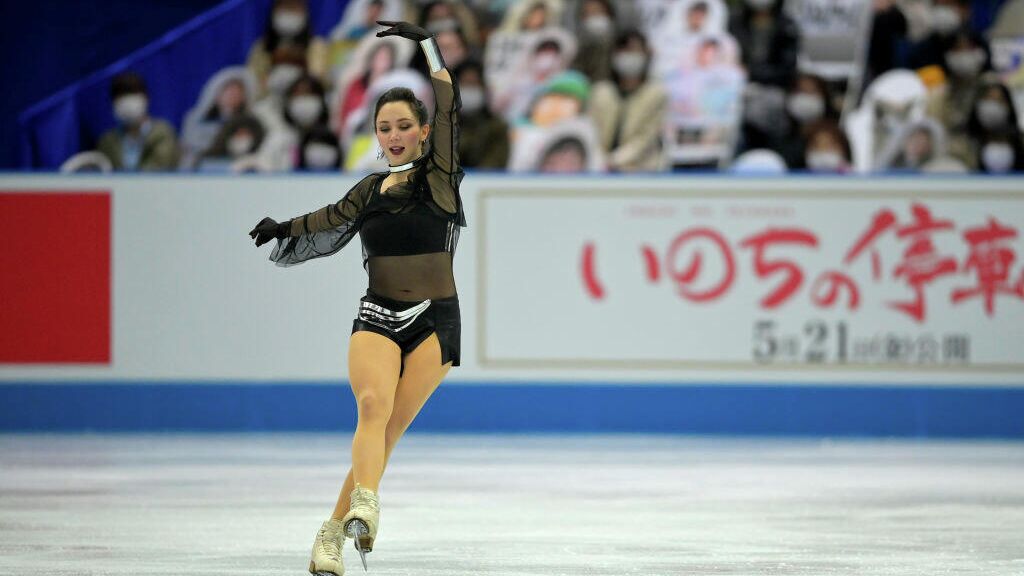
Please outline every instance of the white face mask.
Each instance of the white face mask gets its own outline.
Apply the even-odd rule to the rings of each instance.
[[[314,142],[307,145],[303,152],[303,156],[305,165],[310,168],[319,169],[338,168],[338,153],[337,149],[327,144]]]
[[[825,108],[824,99],[819,95],[804,93],[794,93],[787,99],[787,110],[793,118],[802,123],[807,123],[818,119],[823,116]]]
[[[985,55],[984,51],[978,48],[969,50],[957,50],[948,52],[945,56],[946,63],[952,73],[957,76],[964,78],[968,78],[976,76],[981,70],[984,65]]]
[[[612,64],[614,70],[621,76],[627,78],[639,78],[643,73],[647,63],[647,57],[644,53],[632,51],[617,52],[613,57]]]
[[[985,145],[982,150],[981,160],[983,165],[987,172],[994,173],[1006,173],[1011,169],[1014,163],[1014,152],[1012,148],[1009,144],[1002,142],[992,142]]]
[[[142,94],[129,94],[120,97],[115,100],[113,106],[113,111],[114,115],[122,124],[131,125],[137,124],[146,116],[148,107],[148,100],[146,96]]]
[[[582,23],[583,29],[589,34],[596,37],[607,37],[613,32],[613,21],[607,15],[596,15],[585,18]]]
[[[940,6],[933,8],[931,13],[932,19],[932,29],[941,34],[946,35],[950,34],[958,29],[961,23],[960,15],[954,8],[947,6]]]
[[[301,77],[303,72],[301,68],[292,64],[279,64],[272,69],[267,79],[267,87],[270,92],[279,95],[283,95],[295,80]]]
[[[288,104],[288,110],[289,114],[300,127],[307,128],[316,123],[320,116],[323,109],[323,105],[320,99],[313,95],[303,95],[292,98]]]
[[[557,70],[561,64],[561,58],[557,55],[549,52],[545,52],[535,57],[532,64],[533,70],[539,74],[548,74]]]
[[[305,14],[296,12],[289,10],[279,10],[274,12],[272,19],[272,25],[275,32],[285,37],[292,37],[296,36],[302,31],[306,24],[307,19]]]
[[[459,29],[459,22],[453,18],[446,18],[432,21],[426,25],[426,29],[432,34],[436,35],[444,32],[455,31]]]
[[[843,163],[843,159],[842,155],[835,151],[829,150],[823,151],[812,151],[807,154],[805,161],[807,166],[811,171],[820,172],[837,172],[841,167]]]
[[[995,130],[1003,126],[1009,120],[1009,112],[1008,108],[1005,104],[991,100],[986,99],[979,102],[976,110],[979,122],[985,129],[990,131]]]
[[[462,109],[469,114],[474,114],[482,110],[486,103],[486,98],[483,88],[474,86],[460,89],[460,94],[462,105]]]
[[[251,151],[255,141],[251,135],[247,134],[239,134],[230,138],[227,144],[227,150],[232,158],[236,158],[247,154]]]

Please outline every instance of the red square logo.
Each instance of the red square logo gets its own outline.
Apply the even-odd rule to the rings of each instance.
[[[3,243],[0,252],[0,363],[76,363],[109,364],[111,360],[111,198],[110,192],[18,192],[2,191],[0,197],[0,225],[4,226]]]

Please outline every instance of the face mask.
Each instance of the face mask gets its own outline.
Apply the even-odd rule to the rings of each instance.
[[[745,0],[748,7],[754,10],[766,10],[773,7],[775,3],[775,0]]]
[[[983,165],[988,172],[993,173],[1004,173],[1009,171],[1012,167],[1014,163],[1014,152],[1011,146],[1003,142],[993,142],[983,146],[981,159]]]
[[[272,69],[267,79],[267,87],[271,92],[279,95],[283,95],[291,85],[296,80],[301,76],[303,72],[301,68],[295,65],[289,64],[279,64]]]
[[[251,135],[245,134],[239,134],[241,135],[232,136],[227,143],[227,149],[231,157],[236,158],[247,154],[251,151],[254,144],[254,139]]]
[[[613,30],[613,21],[607,16],[603,15],[589,16],[583,20],[583,29],[589,34],[596,37],[608,37]]]
[[[967,78],[976,76],[981,70],[984,64],[985,53],[979,49],[973,49],[971,50],[961,50],[951,51],[946,54],[945,59],[947,65],[952,73],[957,76]]]
[[[536,56],[533,62],[533,70],[539,74],[545,74],[553,72],[560,66],[561,62],[560,57],[549,52],[546,52]]]
[[[993,131],[1003,126],[1009,120],[1009,110],[1005,104],[991,100],[983,100],[978,103],[976,112],[980,123],[986,130]]]
[[[143,119],[147,113],[148,103],[147,97],[142,94],[130,94],[119,97],[114,101],[113,110],[114,115],[122,124],[133,125],[137,123]]]
[[[808,153],[805,159],[806,164],[809,169],[816,172],[836,172],[841,168],[843,161],[843,157],[837,152],[830,150],[824,151],[812,151]]]
[[[450,18],[443,18],[445,19],[435,20],[427,24],[426,29],[432,34],[436,35],[440,33],[458,30],[459,26],[457,20]]]
[[[807,123],[818,119],[823,116],[825,107],[823,98],[821,96],[805,93],[795,93],[788,98],[787,103],[787,111],[798,121],[802,123]]]
[[[947,6],[937,6],[932,11],[932,28],[940,34],[947,35],[957,30],[961,24],[960,15],[954,8]]]
[[[303,155],[305,165],[310,168],[321,169],[336,168],[338,165],[338,153],[337,149],[327,144],[321,143],[311,143],[304,148]]]
[[[640,52],[620,52],[613,55],[612,65],[614,70],[620,75],[627,78],[636,78],[642,75],[647,63],[647,59],[646,55]]]
[[[485,94],[482,88],[478,87],[467,87],[460,90],[460,94],[462,105],[462,109],[469,114],[474,114],[482,110],[485,105]]]
[[[288,106],[289,115],[294,119],[297,124],[304,128],[311,126],[316,123],[321,114],[323,105],[318,97],[311,95],[303,95],[294,97],[289,101]]]
[[[293,37],[298,35],[302,31],[306,24],[306,15],[304,14],[288,10],[278,10],[273,14],[272,21],[273,30],[282,36],[289,37]]]

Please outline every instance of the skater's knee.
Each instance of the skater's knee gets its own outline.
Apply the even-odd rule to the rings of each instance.
[[[357,398],[358,417],[361,422],[386,425],[392,411],[392,399],[383,394],[372,391],[367,391],[360,394]]]

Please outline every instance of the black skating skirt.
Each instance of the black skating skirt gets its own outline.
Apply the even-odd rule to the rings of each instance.
[[[352,333],[359,331],[370,331],[384,336],[395,342],[401,350],[403,355],[410,353],[433,333],[436,333],[440,344],[442,365],[451,361],[453,366],[460,366],[461,321],[459,304],[457,296],[413,302],[394,300],[369,291],[361,298],[357,316],[353,323]]]

